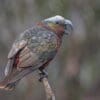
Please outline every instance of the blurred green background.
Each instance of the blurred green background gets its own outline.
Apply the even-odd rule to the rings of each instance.
[[[47,70],[49,74],[49,81],[54,91],[56,96],[56,100],[100,100],[100,46],[100,0],[0,0],[0,80],[2,80],[4,75],[4,73],[3,73],[7,60],[7,55],[12,45],[12,44],[18,35],[26,29],[33,26],[34,24],[35,23],[49,17],[56,15],[61,15],[69,19],[73,22],[74,26],[74,31],[71,37],[64,36],[63,43],[59,51],[59,52],[55,58],[51,63],[47,69]],[[43,86],[43,84],[38,82],[38,75],[36,72],[29,75],[21,81],[20,82],[14,91],[10,92],[5,92],[7,91],[0,90],[0,100],[45,100],[45,92]]]

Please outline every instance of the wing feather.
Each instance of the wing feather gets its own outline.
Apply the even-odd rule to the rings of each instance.
[[[35,65],[35,63],[39,60],[37,54],[32,52],[31,51],[27,46],[20,52],[19,57],[19,62],[17,66],[19,68],[25,67],[24,68],[26,67]]]
[[[15,62],[15,55],[22,49],[26,46],[27,42],[28,41],[23,40],[21,41],[15,41],[15,42],[12,47],[12,48],[8,55],[8,60],[7,64],[5,68],[5,76],[6,76],[12,71],[14,62]]]
[[[8,55],[8,59],[12,58],[22,49],[26,46],[27,42],[27,40],[23,40],[19,41],[15,41],[15,43],[13,45],[11,50]]]
[[[6,76],[11,72],[14,60],[13,59],[9,59],[5,68],[4,75],[5,73],[5,77]]]

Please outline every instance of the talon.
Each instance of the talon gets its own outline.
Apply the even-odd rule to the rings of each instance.
[[[39,81],[41,82],[43,78],[47,78],[48,77],[48,73],[44,70],[42,70],[39,74],[40,76]]]

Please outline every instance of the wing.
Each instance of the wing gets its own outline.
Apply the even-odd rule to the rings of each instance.
[[[26,46],[27,42],[28,41],[23,40],[21,41],[15,41],[15,43],[14,43],[10,52],[8,55],[8,60],[7,64],[5,68],[5,76],[7,76],[12,70],[15,59],[14,61],[15,58],[15,55],[22,49]]]
[[[15,41],[8,55],[8,62],[5,69],[5,75],[9,75],[7,74],[12,71],[13,65],[15,62],[15,56],[23,49],[24,49],[27,44],[28,40],[32,35],[32,33],[35,33],[33,28],[31,28],[27,30],[20,34],[19,38]]]
[[[31,50],[26,46],[20,53],[18,57],[17,69],[18,68],[26,68],[32,66],[36,66],[36,64],[39,59],[38,60],[38,55],[35,53],[31,52]]]
[[[31,66],[35,67],[40,66],[45,63],[49,60],[53,58],[55,55],[57,51],[58,47],[58,40],[55,34],[52,32],[45,30],[41,29],[43,30],[38,29],[40,30],[37,29],[37,34],[34,35],[36,36],[32,36],[28,41],[28,43],[26,47],[20,52],[19,57],[19,62],[17,66],[19,68],[26,68],[30,66]]]

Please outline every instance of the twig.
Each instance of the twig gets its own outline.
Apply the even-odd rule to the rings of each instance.
[[[42,79],[43,84],[45,89],[47,100],[55,100],[55,96],[52,90],[47,78],[46,77]]]

